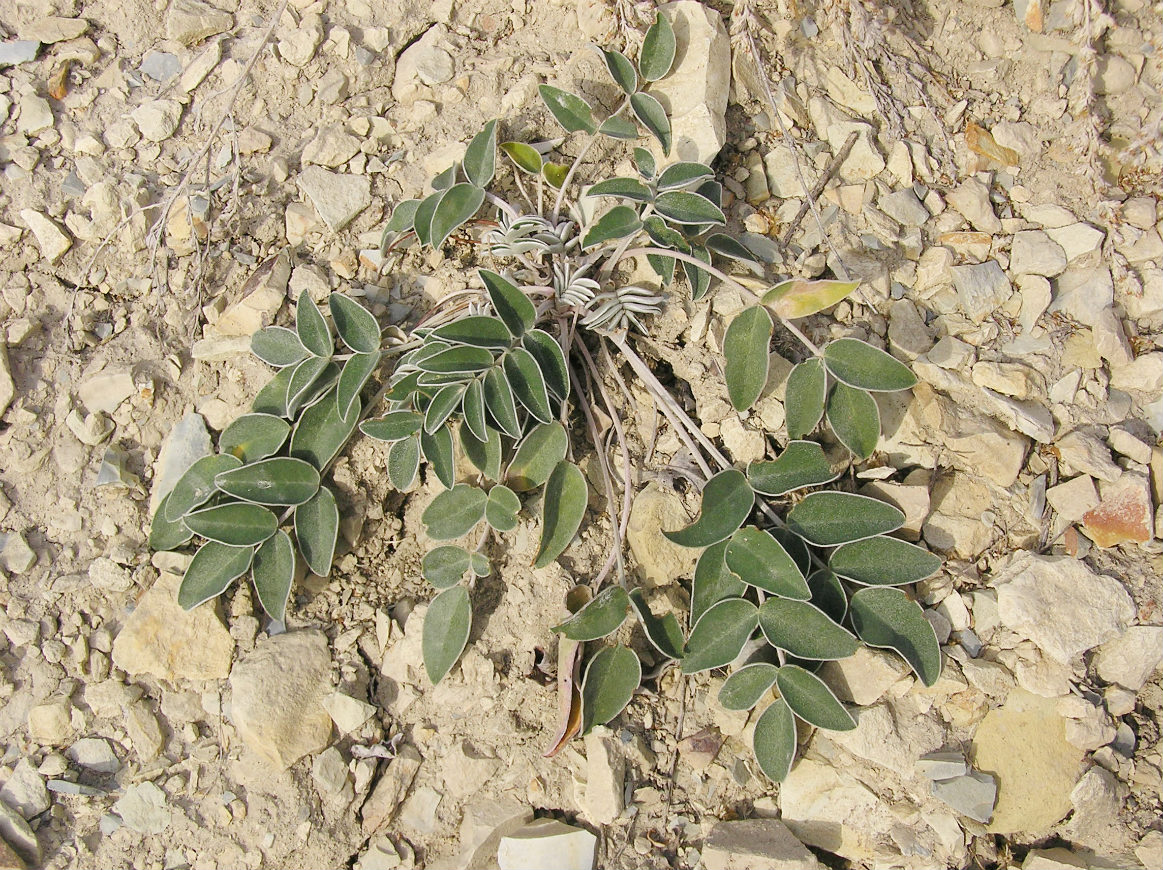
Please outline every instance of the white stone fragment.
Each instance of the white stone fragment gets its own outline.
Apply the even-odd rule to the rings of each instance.
[[[593,870],[597,838],[588,831],[568,825],[554,819],[544,818],[534,820],[516,832],[501,839],[497,857],[500,870],[543,870],[549,866],[557,870]]]
[[[72,247],[72,239],[60,227],[55,221],[32,209],[23,209],[20,213],[22,220],[32,231],[36,238],[43,256],[50,264],[54,264]]]

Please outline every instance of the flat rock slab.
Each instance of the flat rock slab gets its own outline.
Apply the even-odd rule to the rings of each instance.
[[[310,166],[299,174],[297,181],[300,188],[312,203],[320,217],[334,233],[340,231],[371,203],[370,181],[367,177],[331,172],[318,166]]]
[[[597,838],[587,830],[571,826],[557,820],[545,818],[535,820],[511,835],[502,838],[498,847],[498,864],[502,870],[543,870],[551,867],[557,870],[593,870]]]
[[[1007,834],[1021,833],[1035,835],[1046,831],[1065,816],[1072,808],[1070,796],[1079,776],[1083,752],[1066,741],[1066,721],[1059,715],[1057,701],[1014,689],[1004,705],[989,712],[978,727],[972,742],[972,755],[975,768],[994,777],[998,786],[998,798],[989,830],[994,833]]]
[[[223,680],[229,675],[234,646],[234,642],[219,616],[213,600],[187,612],[176,601],[181,579],[177,574],[162,572],[153,586],[144,594],[114,642],[112,653],[114,664],[131,675],[150,674],[165,680]]]
[[[328,744],[332,727],[332,720],[324,705],[332,690],[330,678],[331,660],[329,645],[324,633],[314,630],[305,630],[265,638],[258,643],[255,649],[236,664],[230,678],[232,693],[232,720],[248,746],[280,769],[285,769],[304,756],[324,749]]]
[[[816,858],[791,832],[781,821],[774,819],[751,819],[747,820],[720,822],[714,826],[702,849],[703,863],[707,870],[815,870],[822,866]]]

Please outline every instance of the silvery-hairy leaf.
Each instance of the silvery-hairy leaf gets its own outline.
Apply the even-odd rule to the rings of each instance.
[[[429,244],[431,239],[431,226],[436,209],[445,193],[444,189],[437,189],[433,193],[423,199],[417,208],[413,219],[414,227],[418,241],[422,244]]]
[[[802,439],[816,428],[823,416],[825,408],[826,378],[824,367],[819,359],[813,358],[800,363],[793,368],[787,380],[785,397],[786,425],[789,437],[794,440]]]
[[[619,586],[611,586],[601,592],[587,604],[563,622],[552,629],[570,639],[578,641],[588,641],[600,639],[614,632],[623,624],[630,610],[631,602],[625,590]]]
[[[255,548],[229,546],[213,541],[207,541],[198,550],[184,573],[178,592],[178,603],[183,609],[188,611],[219,595],[236,579],[244,574],[250,568]]]
[[[219,451],[223,454],[228,454],[244,462],[252,462],[276,454],[286,441],[292,427],[281,417],[270,414],[252,413],[239,416],[224,429],[219,437]],[[221,468],[214,472],[225,470]]]
[[[340,417],[336,401],[327,400],[318,402],[305,409],[295,425],[289,448],[289,456],[308,462],[321,472],[347,443],[354,432],[361,408],[357,397],[352,412],[346,420]]]
[[[689,252],[690,247],[681,233],[669,226],[658,215],[650,215],[643,220],[643,227],[654,243],[660,247],[676,249],[685,252]]]
[[[500,434],[494,427],[486,426],[486,438],[479,439],[462,423],[459,433],[461,445],[466,457],[488,480],[498,481],[500,477],[502,447]]]
[[[470,374],[490,368],[494,361],[492,353],[486,348],[467,346],[454,346],[440,351],[429,357],[416,362],[417,367],[423,372],[429,372],[439,374]]]
[[[484,269],[478,269],[478,273],[484,283],[492,305],[497,314],[508,328],[513,337],[518,338],[527,330],[533,328],[536,318],[536,310],[533,304],[519,288],[497,273]]]
[[[344,419],[358,419],[358,410],[353,414],[353,409],[359,405],[359,394],[379,364],[382,355],[378,352],[372,353],[357,353],[344,362],[338,381],[336,395],[336,407],[340,417]]]
[[[310,500],[296,507],[294,517],[295,534],[299,549],[310,571],[317,576],[329,576],[338,537],[339,513],[334,495],[328,487],[322,486]]]
[[[594,134],[596,127],[590,105],[581,97],[543,83],[539,88],[539,93],[543,101],[558,123],[569,132],[583,131]]]
[[[308,293],[301,292],[297,303],[296,314],[296,331],[301,344],[315,357],[330,358],[335,349],[328,324]]]
[[[789,664],[779,668],[776,681],[780,694],[791,709],[798,717],[816,727],[838,731],[848,731],[856,728],[856,722],[823,681],[813,673],[799,666]]]
[[[447,589],[457,584],[470,568],[471,554],[463,548],[455,545],[442,545],[426,553],[421,562],[421,575],[438,590]]]
[[[534,426],[521,442],[508,468],[506,477],[511,486],[519,492],[532,490],[545,483],[558,463],[565,459],[568,447],[568,434],[561,422],[553,421]]]
[[[455,482],[455,457],[453,439],[450,428],[445,425],[431,433],[421,430],[420,435],[420,445],[425,459],[440,482],[447,488],[451,488]]]
[[[485,375],[482,386],[486,409],[493,423],[503,432],[513,438],[519,438],[522,430],[517,414],[517,408],[512,388],[502,369],[498,366],[490,369]]]
[[[585,734],[597,726],[606,724],[621,712],[629,702],[641,681],[641,665],[636,655],[624,646],[604,647],[591,660],[586,670],[581,689],[582,701],[582,716],[581,733]]]
[[[584,475],[578,467],[570,462],[563,460],[557,464],[546,483],[542,507],[542,528],[540,544],[534,563],[534,568],[543,568],[555,560],[572,541],[584,517],[588,501],[588,490]]]
[[[466,483],[460,483],[437,495],[422,514],[422,520],[427,528],[428,535],[434,540],[452,540],[461,537],[469,532],[483,519],[488,495],[479,488]]]
[[[682,265],[691,289],[692,300],[696,301],[703,298],[709,290],[710,282],[710,273],[696,265],[685,260]],[[711,261],[711,253],[701,246],[695,245],[690,247],[690,254],[696,258],[710,265]]]
[[[773,329],[773,322],[767,311],[761,306],[753,306],[743,310],[729,324],[724,338],[725,378],[730,400],[737,411],[747,410],[757,401],[767,382],[769,362],[769,347]]]
[[[517,525],[517,516],[521,508],[521,504],[517,495],[508,487],[502,484],[496,484],[489,491],[485,511],[485,518],[490,527],[501,532],[512,531]]]
[[[598,132],[610,138],[624,140],[637,139],[639,135],[638,128],[633,122],[619,116],[610,116],[598,127]]]
[[[368,436],[381,441],[392,442],[401,440],[418,432],[422,423],[423,418],[418,413],[408,410],[390,411],[381,418],[367,420],[360,424],[361,431]]]
[[[780,668],[770,663],[764,662],[755,662],[744,666],[731,674],[722,685],[718,694],[719,703],[727,710],[740,711],[753,709],[775,683]]]
[[[408,232],[413,229],[415,216],[421,200],[417,199],[410,199],[399,202],[393,210],[390,218],[383,230],[383,239],[390,242],[392,236]]]
[[[214,479],[218,473],[242,466],[242,462],[238,457],[224,453],[204,456],[193,463],[182,475],[166,498],[165,518],[168,523],[175,523],[190,511],[206,503],[217,490]]]
[[[810,592],[798,566],[780,543],[769,533],[753,526],[748,526],[738,530],[731,538],[726,551],[726,566],[745,583],[783,597],[806,600],[810,597]]]
[[[655,210],[665,218],[675,223],[693,225],[725,223],[726,219],[721,209],[710,200],[698,193],[681,190],[673,190],[658,194],[654,201]]]
[[[462,162],[462,170],[470,183],[480,188],[488,187],[495,174],[496,156],[496,119],[487,122],[482,130],[470,141]]]
[[[461,318],[437,328],[433,332],[431,336],[451,343],[469,345],[477,347],[502,349],[507,348],[512,344],[513,338],[503,320],[489,316],[470,316]]]
[[[252,403],[251,410],[256,413],[270,414],[281,417],[287,417],[287,397],[289,385],[298,364],[294,364],[279,370],[267,384],[261,388]]]
[[[742,263],[757,274],[762,275],[764,270],[764,265],[761,258],[739,241],[723,233],[713,233],[706,238],[705,245],[712,252]]]
[[[827,422],[840,442],[859,459],[866,459],[875,451],[880,433],[880,419],[877,404],[868,391],[853,388],[842,382],[836,382],[832,387],[827,400],[826,415]]]
[[[460,183],[447,190],[434,211],[430,226],[430,243],[433,248],[439,249],[453,232],[475,215],[484,202],[485,194],[483,189],[467,183]]]
[[[453,412],[457,410],[461,404],[465,387],[461,384],[451,384],[438,390],[432,399],[426,411],[423,429],[425,433],[431,434],[444,425]]]
[[[758,624],[758,610],[752,602],[739,598],[729,598],[718,602],[707,610],[696,623],[687,642],[681,667],[683,674],[692,674],[729,664],[737,657]]]
[[[908,367],[885,352],[857,339],[843,338],[831,342],[823,348],[823,360],[829,371],[834,377],[850,386],[863,390],[892,392],[908,389],[916,385],[917,379]]]
[[[833,621],[821,610],[808,602],[775,597],[770,597],[760,606],[758,614],[759,625],[770,644],[798,658],[816,661],[835,660],[853,655],[859,647],[857,640],[845,629]]]
[[[749,463],[746,474],[749,482],[757,493],[770,496],[780,496],[798,489],[830,482],[838,477],[838,473],[833,471],[820,445],[813,441],[792,440],[775,461],[756,461]]]
[[[679,190],[700,182],[707,178],[713,177],[713,172],[709,166],[696,162],[679,162],[666,167],[660,175],[657,181],[657,187],[659,191]]]
[[[676,52],[677,41],[671,24],[662,13],[657,13],[653,24],[648,30],[643,42],[638,61],[640,71],[643,79],[648,82],[654,82],[666,76],[672,68]]]
[[[255,504],[281,506],[293,506],[304,503],[317,492],[320,485],[320,475],[318,469],[303,459],[287,457],[272,457],[235,469],[221,472],[215,476],[215,485],[225,493]]]
[[[796,728],[791,710],[783,699],[779,698],[766,708],[757,721],[753,735],[753,751],[760,768],[767,777],[776,782],[782,782],[787,776],[796,753]]]
[[[243,547],[260,544],[276,532],[278,524],[277,518],[269,509],[255,504],[234,502],[196,510],[186,515],[183,520],[194,533],[208,539],[228,546]]]
[[[722,600],[730,598],[740,598],[745,594],[746,586],[727,566],[725,556],[730,539],[726,539],[706,548],[697,560],[692,589],[689,623],[692,628],[710,607]]]
[[[585,195],[593,197],[607,196],[624,198],[639,202],[648,202],[651,198],[651,191],[646,185],[636,179],[630,178],[618,177],[597,182],[586,190]]]
[[[762,296],[763,304],[767,305],[779,316],[786,319],[795,319],[805,317],[831,307],[846,298],[859,286],[859,282],[846,282],[831,280],[814,280],[793,279],[776,284]]]
[[[842,623],[847,615],[848,607],[847,595],[840,581],[832,571],[825,569],[820,569],[808,575],[807,582],[812,595],[810,600],[812,604],[819,608],[836,623]]]
[[[430,604],[423,624],[422,637],[422,649],[426,673],[433,684],[438,684],[451,669],[463,651],[468,639],[472,616],[469,595],[463,586],[454,586],[438,594]]]
[[[629,593],[630,601],[649,641],[659,653],[673,660],[681,660],[683,656],[684,640],[683,633],[674,613],[669,612],[660,618],[655,616],[649,607],[641,589],[634,589]]]
[[[672,134],[670,121],[664,108],[658,100],[649,94],[638,92],[630,97],[631,107],[634,114],[643,125],[659,142],[662,147],[664,155],[669,155],[672,142]],[[639,163],[640,169],[643,164]]]
[[[300,340],[296,332],[285,327],[271,326],[259,330],[251,336],[251,352],[268,364],[277,368],[282,368],[295,364],[304,358],[308,352]]]
[[[850,603],[852,624],[860,639],[870,646],[893,649],[901,655],[926,686],[933,686],[940,674],[942,666],[941,651],[933,629],[917,603],[911,600],[901,590],[890,587],[868,587],[859,590],[851,596]]]
[[[542,422],[549,422],[554,419],[544,378],[534,357],[522,347],[511,349],[505,356],[503,362],[504,373],[514,395],[534,418]]]
[[[625,205],[617,205],[596,220],[587,230],[582,241],[583,248],[588,248],[614,240],[631,236],[641,228],[641,222],[635,209]]]
[[[525,143],[517,142],[505,142],[499,146],[520,170],[529,174],[536,175],[541,172],[543,162],[541,154],[535,149]]]
[[[305,359],[291,369],[290,379],[287,384],[286,401],[286,412],[288,417],[295,418],[301,408],[317,397],[320,389],[325,389],[334,376],[338,376],[338,368],[329,358],[313,356]]]
[[[339,336],[349,348],[358,353],[374,353],[379,351],[380,341],[380,328],[373,315],[357,301],[341,293],[331,293],[329,297],[329,307]]]
[[[286,606],[295,573],[295,559],[294,548],[288,534],[280,529],[255,550],[251,568],[254,585],[261,605],[270,618],[278,623],[284,621]]]
[[[551,394],[563,401],[568,395],[570,383],[568,369],[563,351],[557,341],[545,331],[538,329],[531,329],[522,338],[522,345],[534,358],[543,375],[547,387]]]
[[[433,178],[431,182],[432,188],[437,191],[445,191],[451,188],[456,182],[459,165],[454,163]]]
[[[387,469],[389,481],[395,489],[402,492],[411,488],[417,476],[421,454],[418,435],[410,435],[400,440],[394,441],[389,449],[387,460]]]
[[[786,520],[788,527],[806,540],[818,546],[832,546],[892,532],[900,528],[904,522],[904,514],[894,506],[867,496],[838,492],[816,492],[808,495],[788,513]]]
[[[653,179],[656,173],[656,164],[654,156],[646,149],[636,146],[633,150],[633,155],[635,166],[641,176],[648,180]]]
[[[612,79],[627,95],[633,94],[638,89],[638,74],[632,62],[625,55],[618,51],[599,48]]]
[[[482,382],[478,379],[473,379],[466,386],[462,400],[461,408],[463,423],[476,440],[481,441],[486,440],[488,430],[486,418]]]
[[[859,584],[873,586],[893,586],[913,583],[931,576],[941,568],[942,559],[923,548],[896,538],[877,536],[839,546],[831,555],[829,565],[836,574]]]
[[[754,506],[754,494],[743,473],[735,469],[728,469],[713,476],[704,486],[699,519],[682,530],[672,531],[663,530],[663,534],[672,541],[682,546],[693,547],[706,547],[730,537],[746,520]]]
[[[174,522],[168,521],[165,516],[166,504],[173,493],[169,493],[163,498],[156,511],[152,520],[148,542],[150,549],[164,551],[174,550],[182,546],[192,539],[193,534],[181,519]]]

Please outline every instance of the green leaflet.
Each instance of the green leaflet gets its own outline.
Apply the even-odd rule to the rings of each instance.
[[[810,602],[821,610],[836,623],[842,623],[847,615],[848,605],[847,596],[841,583],[832,570],[822,569],[809,574],[807,581],[812,596]]]
[[[641,589],[634,589],[629,594],[630,601],[643,627],[646,637],[658,652],[672,660],[681,660],[683,655],[684,639],[681,628],[675,615],[669,612],[660,618],[655,616],[648,605]]]
[[[497,317],[485,316],[471,316],[461,318],[437,328],[432,333],[432,337],[454,343],[486,348],[504,349],[511,345],[512,337],[504,321]]]
[[[588,228],[582,241],[583,248],[590,248],[614,240],[630,236],[639,230],[642,225],[637,212],[633,207],[625,205],[616,205],[600,217]]]
[[[624,140],[637,139],[639,135],[638,128],[633,122],[619,116],[614,115],[607,118],[598,128],[599,133],[611,138]]]
[[[228,546],[243,547],[259,544],[274,534],[278,525],[277,517],[267,508],[254,504],[234,502],[190,512],[183,519],[188,528],[196,534],[208,539]]]
[[[521,508],[521,503],[517,495],[508,487],[502,484],[497,484],[489,490],[485,511],[485,518],[488,524],[494,529],[501,532],[508,532],[517,527],[517,516]]]
[[[423,577],[439,590],[447,589],[457,584],[471,567],[471,554],[463,548],[455,545],[442,545],[426,553],[422,560],[421,571]]]
[[[494,119],[487,122],[482,130],[470,141],[462,162],[462,170],[470,183],[480,188],[486,188],[494,178],[496,161],[496,127],[497,121]]]
[[[600,49],[611,77],[627,96],[637,91],[638,85],[638,75],[633,63],[623,54],[617,50]]]
[[[336,395],[337,410],[341,418],[358,420],[359,412],[352,414],[353,410],[359,403],[359,394],[379,364],[381,357],[379,351],[372,353],[357,353],[345,362],[339,376]]]
[[[421,449],[426,460],[439,481],[447,488],[451,488],[455,482],[455,457],[453,440],[451,431],[448,426],[444,426],[431,433],[421,431],[419,436]]]
[[[197,551],[183,575],[178,594],[178,603],[185,610],[190,610],[222,593],[233,581],[244,574],[250,568],[254,552],[254,547],[232,547],[213,541],[207,541]]]
[[[813,358],[796,365],[789,375],[786,386],[785,408],[786,412],[786,424],[789,437],[794,440],[802,439],[816,428],[824,414],[826,390],[826,377],[823,364],[819,359]]]
[[[639,57],[639,68],[643,79],[648,82],[654,82],[664,77],[669,73],[674,62],[677,41],[670,23],[661,13],[657,13],[654,22],[645,35]]]
[[[631,605],[629,597],[621,586],[611,586],[601,592],[587,604],[563,622],[551,629],[574,641],[589,641],[603,638],[617,630],[625,620]]]
[[[541,541],[534,563],[534,568],[543,568],[555,560],[572,541],[585,514],[588,501],[588,490],[583,473],[576,465],[564,460],[557,464],[546,483],[542,512],[542,528]]]
[[[729,598],[740,598],[745,594],[746,586],[726,565],[726,551],[729,544],[728,539],[707,547],[699,557],[695,569],[689,617],[689,623],[692,628],[709,608],[720,601]]]
[[[568,445],[568,433],[559,421],[536,425],[522,441],[509,465],[506,477],[512,487],[519,492],[532,490],[545,483],[554,469],[566,456]]]
[[[445,189],[437,188],[434,192],[423,199],[417,208],[413,220],[414,228],[418,241],[422,244],[429,244],[431,237],[431,226],[436,209],[445,193]]]
[[[838,473],[833,471],[820,445],[812,441],[796,440],[790,442],[780,456],[775,461],[756,461],[749,463],[746,474],[750,485],[758,493],[770,496],[779,496],[798,489],[830,482],[838,477]]]
[[[727,710],[739,711],[748,710],[756,706],[775,683],[780,668],[768,662],[754,662],[734,671],[722,685],[718,694],[719,703]]]
[[[796,753],[796,728],[791,710],[783,699],[779,698],[766,708],[757,721],[753,736],[753,750],[760,768],[767,777],[776,782],[782,782],[788,774]]]
[[[597,182],[586,190],[585,195],[592,197],[608,196],[624,198],[639,202],[648,202],[651,198],[651,192],[649,187],[636,179],[619,177]]]
[[[430,243],[433,248],[440,248],[453,232],[476,214],[484,201],[485,193],[483,189],[467,183],[459,183],[448,189],[438,203],[433,214],[430,226]]]
[[[904,524],[904,514],[893,506],[870,497],[842,492],[816,492],[808,495],[788,513],[786,520],[789,529],[817,546],[832,546],[892,532]]]
[[[347,346],[357,353],[368,354],[378,353],[380,348],[380,328],[373,315],[357,301],[341,293],[331,293],[329,297],[329,305],[334,323],[339,336]]]
[[[942,562],[941,558],[920,547],[895,538],[876,536],[842,545],[833,552],[829,561],[830,567],[836,574],[863,585],[876,586],[892,586],[913,583],[931,576],[940,569]]]
[[[794,713],[800,718],[812,725],[829,730],[846,731],[855,729],[856,723],[848,712],[822,680],[811,672],[798,666],[789,664],[779,668],[776,681],[780,694]]]
[[[441,350],[426,359],[417,361],[416,365],[423,372],[442,374],[469,374],[485,370],[493,366],[493,355],[488,349],[469,346],[456,346]]]
[[[465,387],[460,384],[451,384],[438,390],[432,399],[425,413],[423,431],[430,435],[440,428],[461,405]]]
[[[410,489],[415,481],[418,471],[421,453],[419,439],[415,434],[392,443],[388,453],[387,462],[387,468],[389,480],[394,488],[402,492]]]
[[[723,540],[735,532],[748,517],[754,505],[754,494],[743,473],[735,469],[728,469],[713,476],[704,487],[699,519],[685,528],[677,531],[662,530],[665,536],[681,546],[694,547],[705,547]]]
[[[390,243],[393,235],[405,233],[413,229],[416,214],[421,201],[417,199],[410,199],[399,202],[392,211],[390,218],[384,228],[381,247],[386,247],[385,242]]]
[[[857,389],[873,391],[897,391],[912,388],[918,380],[908,367],[888,354],[858,339],[845,338],[830,342],[823,350],[823,360],[829,371],[835,378]]]
[[[337,542],[340,518],[335,497],[328,487],[322,485],[312,498],[295,509],[294,518],[295,534],[299,549],[309,570],[315,575],[325,577],[329,575]]]
[[[758,613],[759,625],[770,644],[799,658],[816,661],[841,659],[854,654],[859,646],[855,638],[846,630],[834,622],[821,610],[807,602],[774,597],[766,600],[760,607]]]
[[[711,275],[705,270],[685,260],[682,264],[684,272],[691,287],[692,300],[696,301],[703,298],[709,290]],[[703,246],[695,245],[690,248],[691,255],[709,265],[711,261],[711,254]]]
[[[502,448],[500,432],[491,427],[487,427],[485,440],[478,440],[468,428],[462,424],[459,432],[461,445],[466,457],[488,480],[499,481],[500,475]]]
[[[353,434],[360,412],[360,403],[357,397],[346,421],[340,417],[336,401],[325,400],[317,402],[303,411],[292,432],[289,450],[290,456],[308,462],[321,472],[347,443]]]
[[[312,402],[323,391],[327,389],[338,374],[338,368],[331,359],[320,357],[309,357],[292,368],[287,385],[285,401],[286,417],[294,418],[302,407]]]
[[[307,293],[300,293],[296,311],[296,331],[301,344],[315,357],[330,358],[335,349],[328,325],[318,308]]]
[[[172,523],[166,519],[165,512],[171,494],[166,495],[162,500],[157,509],[152,520],[148,542],[150,549],[166,551],[177,549],[192,539],[193,534],[180,518]]]
[[[252,412],[257,413],[263,413],[283,417],[287,417],[287,395],[290,382],[297,369],[298,363],[280,369],[276,374],[258,393],[252,403]]]
[[[892,649],[900,654],[926,686],[933,686],[942,671],[942,656],[933,628],[925,618],[919,605],[911,600],[899,589],[888,587],[868,587],[859,590],[851,596],[850,603],[852,624],[861,640],[871,646]]]
[[[522,347],[515,347],[506,354],[503,360],[504,373],[514,395],[534,418],[542,422],[550,422],[553,418],[546,384],[540,368],[532,354]]]
[[[720,208],[701,194],[687,191],[668,191],[657,196],[654,201],[655,210],[664,217],[676,223],[687,225],[722,224],[726,223],[725,216]]]
[[[513,438],[520,437],[522,430],[517,414],[517,409],[512,388],[501,367],[493,367],[486,372],[482,386],[486,409],[492,420],[501,431]]]
[[[271,619],[277,622],[284,622],[285,611],[295,573],[295,558],[294,547],[288,534],[280,529],[255,551],[251,568],[254,585],[261,605]]]
[[[463,423],[475,440],[482,441],[487,439],[488,432],[482,383],[479,379],[473,379],[466,386],[462,400],[461,408]]]
[[[462,537],[474,528],[483,519],[487,497],[484,491],[470,484],[460,483],[437,495],[422,514],[422,520],[427,527],[428,536],[435,540],[450,540]]]
[[[656,174],[656,164],[654,156],[646,149],[636,146],[633,150],[633,157],[636,169],[643,178],[649,180],[654,178]]]
[[[551,162],[547,162],[543,165],[542,174],[545,180],[554,188],[561,188],[568,174],[568,167],[564,165]]]
[[[387,442],[393,442],[401,440],[418,432],[424,419],[416,412],[407,410],[391,411],[380,418],[367,420],[360,424],[360,430],[366,435],[375,439]]]
[[[629,702],[641,681],[641,666],[637,655],[625,647],[619,645],[612,647],[605,647],[592,658],[586,670],[581,689],[582,712],[581,734],[586,734],[596,726],[606,724],[621,712]]]
[[[827,420],[838,440],[859,459],[866,459],[874,452],[880,435],[880,422],[878,406],[870,393],[849,386],[841,381],[833,385],[828,398],[826,414]]]
[[[527,330],[533,328],[536,318],[536,310],[533,304],[520,289],[497,273],[484,269],[478,269],[478,273],[484,284],[492,305],[497,314],[506,325],[513,337],[518,338]]]
[[[540,329],[531,329],[522,336],[522,345],[532,355],[541,371],[549,392],[563,401],[568,395],[570,383],[567,364],[561,347],[549,334]]]
[[[665,168],[657,180],[657,187],[659,191],[677,190],[685,188],[714,176],[710,167],[705,164],[696,162],[678,162]]]
[[[803,600],[810,598],[810,591],[796,563],[779,542],[768,532],[749,526],[738,530],[731,538],[726,551],[726,566],[745,583],[780,596]]]
[[[543,83],[539,88],[539,94],[552,115],[567,132],[583,131],[594,134],[596,127],[590,105],[581,97]]]
[[[765,309],[759,306],[753,306],[744,310],[731,321],[724,338],[725,376],[730,399],[736,411],[743,411],[749,408],[757,401],[767,382],[769,357],[768,352],[773,329],[773,321]]]
[[[422,650],[426,673],[434,685],[442,680],[459,658],[468,640],[472,616],[469,595],[463,586],[454,586],[438,594],[430,604],[423,624],[422,635]]]
[[[658,141],[662,147],[664,155],[669,155],[672,142],[672,135],[670,121],[664,108],[658,100],[649,94],[638,92],[630,97],[631,108],[637,118]]]
[[[852,293],[860,283],[829,280],[810,280],[792,279],[778,283],[764,294],[761,301],[779,316],[785,319],[795,319],[805,317],[835,305]]]
[[[218,473],[243,466],[242,461],[237,457],[223,453],[205,456],[197,460],[184,472],[165,499],[164,518],[169,523],[175,523],[192,510],[206,503],[217,490],[214,480]]]
[[[751,602],[738,598],[721,600],[708,609],[696,623],[687,642],[681,668],[683,673],[692,674],[728,664],[738,656],[758,624],[758,610]]]
[[[253,462],[270,456],[278,452],[286,440],[291,428],[289,424],[281,417],[270,414],[252,413],[239,416],[225,428],[220,435],[218,447],[221,454],[227,454],[244,462]],[[213,472],[226,470],[225,466]],[[213,474],[210,478],[211,487]]]
[[[287,457],[272,457],[232,470],[221,472],[215,478],[216,486],[226,493],[246,501],[264,505],[291,506],[301,504],[309,499],[318,491],[320,481],[319,470],[303,459]]]
[[[308,353],[295,331],[283,327],[271,326],[259,330],[251,336],[251,352],[263,361],[277,368],[282,368],[300,362]]]
[[[516,142],[511,141],[500,144],[501,149],[507,155],[520,170],[529,174],[536,175],[541,172],[543,162],[540,153],[526,143]]]

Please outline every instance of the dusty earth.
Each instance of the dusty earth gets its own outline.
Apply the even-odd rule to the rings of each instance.
[[[911,534],[948,556],[946,571],[916,590],[947,650],[943,680],[926,691],[894,660],[871,655],[828,675],[843,698],[864,704],[857,732],[802,734],[801,761],[781,789],[765,779],[750,757],[747,717],[718,707],[719,671],[681,682],[673,669],[656,669],[621,717],[551,760],[540,757],[555,727],[553,636],[565,590],[604,561],[610,539],[600,500],[560,566],[530,571],[538,527],[531,517],[492,556],[499,570],[478,584],[470,646],[448,679],[434,690],[420,668],[419,627],[430,592],[419,576],[419,514],[435,490],[389,491],[380,447],[358,439],[332,472],[346,515],[335,570],[294,589],[286,633],[270,638],[245,585],[187,617],[172,602],[183,560],[145,546],[159,451],[175,424],[218,431],[247,407],[270,373],[244,351],[251,328],[291,319],[286,299],[340,288],[363,298],[383,322],[408,325],[442,294],[467,285],[472,251],[408,256],[379,273],[379,227],[487,118],[502,117],[507,138],[556,136],[535,94],[544,80],[585,88],[597,68],[588,42],[634,46],[653,14],[651,2],[583,0],[292,0],[263,48],[275,0],[0,0],[0,866],[179,868],[488,866],[497,841],[536,814],[593,831],[600,867],[794,866],[1159,866],[1163,848],[1160,815],[1160,453],[1163,297],[1159,225],[1160,7],[1146,0],[773,1],[751,4],[766,77],[776,85],[777,119],[738,40],[719,171],[729,189],[733,229],[769,239],[770,277],[851,273],[864,281],[858,297],[804,323],[811,336],[861,335],[913,363],[922,384],[883,409],[884,449],[844,483],[906,506]],[[742,462],[783,439],[779,363],[760,420],[737,420],[724,399],[715,344],[738,299],[691,304],[681,286],[643,348],[683,393],[706,431]],[[657,598],[683,608],[692,562],[658,544],[657,529],[696,509],[697,499],[666,466],[680,446],[665,428],[627,407],[644,462],[631,565]],[[918,759],[950,750],[998,787],[979,820]],[[812,851],[773,851],[729,822],[777,818]],[[327,193],[351,186],[358,206],[337,212]],[[805,190],[823,177],[815,208],[800,216]],[[737,26],[745,8],[707,4]],[[853,131],[859,135],[838,170],[833,160]]]

